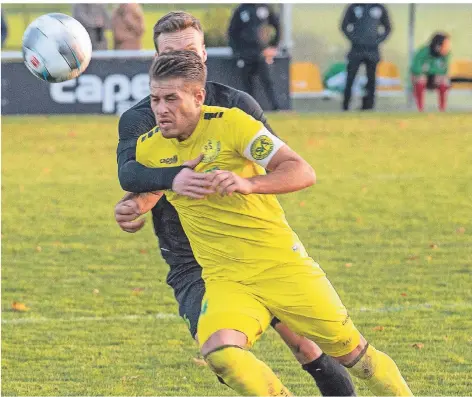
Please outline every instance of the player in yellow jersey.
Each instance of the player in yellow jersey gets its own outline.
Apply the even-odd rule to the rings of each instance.
[[[237,109],[204,106],[206,69],[200,58],[191,51],[177,51],[156,57],[150,70],[151,106],[159,126],[138,139],[136,160],[149,167],[164,167],[183,164],[200,156],[202,161],[195,168],[196,172],[207,173],[205,182],[212,181],[211,187],[203,183],[193,199],[166,190],[166,196],[177,211],[198,263],[202,266],[206,289],[199,321],[197,337],[203,354],[211,369],[241,395],[282,396],[290,394],[273,372],[247,350],[266,329],[274,315],[295,331],[317,343],[323,350],[348,368],[352,375],[364,380],[374,394],[404,396],[412,394],[392,359],[367,343],[355,327],[339,297],[319,265],[308,256],[301,242],[288,224],[275,194],[292,192],[312,185],[315,181],[314,171],[303,159],[251,117]],[[266,175],[264,168],[272,171]]]

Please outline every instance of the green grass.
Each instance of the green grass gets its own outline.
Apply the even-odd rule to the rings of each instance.
[[[294,4],[292,19],[294,45],[292,58],[296,61],[310,61],[318,64],[323,72],[332,62],[338,62],[344,59],[349,46],[339,27],[345,8],[345,4]],[[472,39],[472,4],[418,4],[416,13],[415,46],[423,45],[435,31],[443,30],[452,34],[453,59],[471,58],[470,43]],[[148,4],[144,5],[146,31],[143,41],[143,49],[153,49],[152,27],[159,18],[170,10],[183,9],[192,13],[202,21],[206,34],[207,44],[225,45],[225,35],[234,4]],[[393,62],[399,66],[402,76],[406,77],[408,61],[408,4],[388,4],[393,27],[392,34],[382,47],[384,59]],[[8,4],[3,6],[6,10],[10,24],[11,32],[6,44],[8,48],[20,48],[22,35],[27,23],[43,13],[57,11],[71,14],[71,6],[62,4],[50,5]],[[108,35],[111,48],[111,33]]]
[[[115,174],[116,117],[3,117],[2,126],[2,396],[29,395],[144,395],[234,395],[219,383],[207,368],[198,366],[191,360],[198,352],[177,312],[171,289],[165,285],[166,266],[160,258],[150,222],[136,236],[122,233],[113,220],[113,206],[122,194]],[[317,172],[318,184],[308,190],[280,197],[289,221],[315,259],[324,267],[362,333],[377,347],[393,356],[416,395],[468,395],[472,381],[472,271],[472,166],[472,114],[416,115],[393,114],[341,115],[269,115],[271,124],[289,144],[311,162]],[[255,353],[269,364],[296,395],[319,395],[316,387],[271,329],[255,346]],[[26,312],[11,311],[12,301],[23,302],[30,310]],[[370,394],[357,381],[358,395]],[[416,342],[424,345],[420,350],[412,346]],[[132,294],[135,287],[144,289],[138,294]]]

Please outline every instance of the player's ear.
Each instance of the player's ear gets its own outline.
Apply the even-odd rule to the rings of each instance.
[[[195,102],[197,106],[202,106],[204,103],[206,95],[206,91],[205,88],[201,87],[200,87],[196,89],[195,94]]]
[[[207,53],[205,45],[203,43],[202,57],[203,63],[206,63],[207,59]]]

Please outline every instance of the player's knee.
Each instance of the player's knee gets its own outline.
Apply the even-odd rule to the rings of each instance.
[[[427,80],[426,76],[422,75],[416,75],[418,76],[413,76],[412,79],[414,84],[420,84],[425,85],[427,81]]]
[[[240,347],[232,346],[221,346],[214,350],[209,352],[204,356],[205,360],[212,371],[216,374],[219,379],[224,379],[227,374],[233,372],[234,368],[233,367],[237,364],[242,350]]]
[[[201,348],[201,352],[203,356],[205,356],[212,352],[222,348],[232,346],[241,348],[247,346],[247,336],[242,332],[230,329],[224,329],[216,332],[211,335],[203,345]]]
[[[303,365],[311,362],[315,360],[321,356],[323,352],[316,344],[307,338],[301,337],[298,343],[297,350],[296,354],[294,351],[295,356],[299,362]]]
[[[339,357],[334,357],[335,359],[343,365],[347,367],[350,367],[356,364],[364,355],[368,347],[368,344],[364,337],[361,336],[361,338],[359,344],[350,352],[349,353]]]

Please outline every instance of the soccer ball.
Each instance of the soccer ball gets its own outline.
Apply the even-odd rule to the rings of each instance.
[[[50,13],[37,18],[28,26],[23,36],[22,45],[22,50],[24,62],[33,75],[40,79],[53,83],[61,82],[75,78],[85,71],[90,61],[92,52],[92,46],[90,38],[84,27],[75,19],[67,15],[59,13]]]

